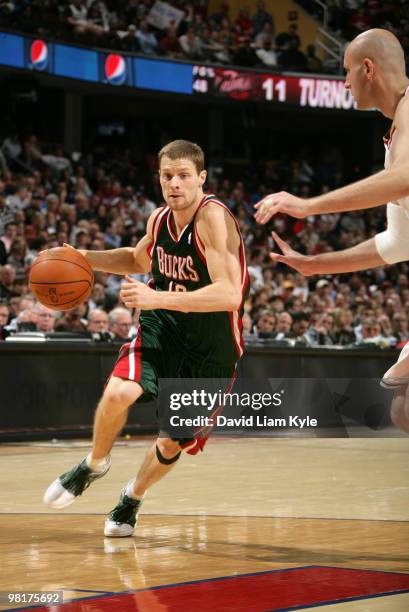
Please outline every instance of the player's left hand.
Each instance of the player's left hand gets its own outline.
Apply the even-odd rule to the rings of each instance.
[[[122,284],[120,292],[120,298],[127,308],[137,308],[145,310],[152,310],[160,307],[158,296],[158,292],[152,289],[145,284],[130,277],[125,276],[127,282]]]
[[[310,210],[310,206],[308,200],[297,197],[286,192],[282,191],[283,192],[274,193],[266,196],[255,205],[257,211],[254,216],[257,222],[263,224],[267,223],[272,217],[278,213],[284,213],[296,218],[303,218],[313,213]]]
[[[289,266],[305,276],[309,276],[315,274],[313,259],[309,256],[305,256],[291,248],[290,245],[283,240],[274,232],[272,232],[272,237],[281,250],[283,254],[272,252],[269,255],[273,261],[283,263]]]

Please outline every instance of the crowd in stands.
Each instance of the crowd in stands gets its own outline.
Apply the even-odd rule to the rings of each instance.
[[[339,70],[336,66],[323,64],[312,44],[304,49],[295,21],[285,32],[277,31],[273,14],[267,10],[262,0],[250,4],[251,8],[241,8],[235,16],[228,2],[221,1],[216,11],[209,10],[207,0],[188,2],[181,0],[168,0],[168,4],[181,11],[181,19],[170,22],[167,27],[156,27],[149,16],[156,0],[0,0],[0,26],[34,35],[67,41],[87,46],[193,61],[258,68],[319,73]],[[327,0],[328,28],[338,36],[341,42],[350,40],[363,31],[373,27],[387,28],[398,36],[409,58],[409,6],[406,0]],[[297,0],[299,4],[322,22],[322,5],[314,0]]]
[[[253,218],[253,204],[265,194],[284,189],[303,196],[321,193],[350,181],[352,177],[347,171],[347,162],[336,148],[330,147],[319,155],[306,150],[286,153],[279,159],[252,165],[251,173],[236,181],[214,173],[208,182],[207,193],[214,193],[226,203],[237,219],[244,237],[251,284],[251,294],[245,305],[244,330],[246,341],[320,346],[372,344],[384,347],[401,346],[408,340],[409,290],[407,263],[352,274],[306,278],[269,258],[269,252],[276,248],[271,235],[272,228],[296,249],[309,255],[350,247],[383,230],[385,223],[385,208],[381,207],[360,212],[325,215],[298,220],[285,216],[276,216],[267,227],[257,225]],[[129,151],[105,151],[84,155],[75,161],[57,147],[52,154],[44,153],[42,145],[33,133],[22,139],[15,135],[6,138],[0,148],[0,337],[24,331],[53,332],[73,332],[91,335],[94,339],[122,341],[136,333],[138,313],[133,315],[117,300],[122,277],[99,272],[95,272],[95,283],[90,301],[69,311],[57,313],[37,303],[28,289],[28,271],[39,251],[68,243],[78,248],[105,249],[135,245],[144,234],[147,218],[162,201],[158,175],[151,163],[150,180],[142,184]],[[146,276],[135,276],[146,282]]]
[[[322,72],[322,63],[311,44],[304,54],[296,24],[291,25],[288,31],[276,31],[274,16],[266,10],[264,1],[258,2],[252,13],[247,9],[240,10],[237,17],[233,17],[228,2],[221,2],[219,9],[214,12],[208,10],[206,0],[193,2],[177,1],[169,2],[172,6],[181,10],[183,15],[182,20],[170,22],[168,27],[161,29],[151,25],[149,15],[155,0],[74,0],[62,2],[55,0],[7,0],[0,3],[0,26],[35,35],[60,39],[83,45],[192,61],[200,61],[256,68],[271,67],[278,69],[312,72]]]
[[[406,57],[409,57],[409,6],[406,0],[327,0],[325,3],[328,9],[328,25],[338,36],[347,41],[352,39],[365,30],[376,27],[385,28],[397,35],[405,51]],[[314,0],[296,0],[299,4],[322,21],[323,15],[321,6]]]

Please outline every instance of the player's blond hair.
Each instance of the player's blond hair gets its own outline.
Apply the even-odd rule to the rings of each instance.
[[[176,140],[167,144],[159,151],[158,158],[160,168],[162,159],[165,156],[172,160],[187,159],[193,162],[197,170],[198,174],[204,170],[204,153],[200,146],[192,142],[184,140]]]

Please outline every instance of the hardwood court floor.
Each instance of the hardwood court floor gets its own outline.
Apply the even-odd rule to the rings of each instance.
[[[119,610],[169,611],[190,610],[189,599],[197,610],[209,609],[209,596],[213,610],[250,610],[307,609],[320,603],[320,610],[401,612],[409,610],[409,437],[382,439],[241,439],[213,437],[202,456],[183,457],[173,472],[150,491],[144,503],[136,537],[123,539],[104,538],[102,532],[105,513],[115,505],[122,486],[133,474],[151,440],[139,439],[119,443],[113,451],[113,465],[108,475],[93,485],[75,504],[57,513],[44,507],[40,498],[51,480],[80,460],[88,450],[86,442],[43,443],[3,446],[0,450],[1,466],[0,518],[2,569],[0,577],[0,591],[52,590],[62,588],[66,599],[133,591],[131,608],[125,599],[113,606]],[[88,600],[87,610],[105,610],[103,599]],[[67,604],[60,610],[80,610]],[[184,584],[190,581],[200,581],[192,586]]]

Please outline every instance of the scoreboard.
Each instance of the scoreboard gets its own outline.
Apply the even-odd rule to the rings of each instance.
[[[191,63],[91,49],[13,34],[0,31],[0,65],[103,85],[110,87],[123,87],[179,94],[204,98],[222,98],[234,100],[253,100],[271,104],[340,110],[352,110],[356,108],[351,92],[345,89],[343,78],[306,75],[296,76],[282,73],[204,65],[195,65]]]
[[[314,108],[340,109],[349,110],[355,108],[355,103],[350,91],[345,89],[343,80],[335,78],[324,78],[304,75],[300,76],[290,76],[282,74],[278,74],[213,67],[195,65],[193,69],[193,89],[196,94],[203,96],[213,96],[229,98],[236,100],[255,100]]]

